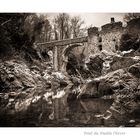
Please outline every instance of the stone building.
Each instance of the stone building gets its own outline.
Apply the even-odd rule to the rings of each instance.
[[[102,26],[100,32],[97,27],[93,27],[88,29],[88,39],[89,47],[92,53],[96,53],[102,50],[105,50],[109,52],[111,51],[114,52],[119,49],[120,39],[122,35],[124,32],[124,27],[122,26],[122,22],[115,22],[114,18],[111,18],[111,22]]]
[[[38,43],[38,49],[42,51],[46,51],[46,52],[50,49],[52,50],[53,54],[53,58],[54,70],[58,71],[58,70],[62,71],[66,71],[66,67],[69,55],[72,53],[73,55],[77,56],[78,59],[84,59],[84,57],[83,56],[89,56],[90,54],[94,54],[104,50],[108,52],[115,52],[118,50],[120,50],[120,42],[123,34],[131,34],[132,36],[137,35],[138,37],[138,42],[140,39],[140,17],[139,19],[135,19],[128,22],[126,27],[123,27],[123,26],[122,22],[115,22],[115,18],[111,18],[111,22],[102,26],[100,31],[98,27],[92,27],[88,29],[88,35],[84,37],[71,39],[59,40],[52,41],[50,42]],[[82,57],[81,55],[83,52],[83,55]]]
[[[115,19],[113,18],[111,18],[111,22],[102,26],[101,25],[101,29],[99,32],[99,28],[95,27],[92,27],[88,29],[88,45],[89,53],[97,53],[102,50],[105,50],[109,52],[117,52],[115,51],[119,50],[120,42],[120,38],[121,40],[122,35],[128,33],[128,34],[137,35],[140,39],[140,18],[136,19],[134,19],[128,22],[126,27],[123,27],[123,26],[122,22],[115,22]]]

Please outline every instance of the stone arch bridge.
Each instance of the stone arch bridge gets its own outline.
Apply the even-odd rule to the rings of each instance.
[[[111,18],[111,22],[102,26],[100,32],[99,29],[96,27],[92,27],[87,30],[88,36],[83,37],[79,38],[72,39],[68,39],[56,41],[47,42],[41,43],[37,43],[37,46],[41,52],[51,50],[53,51],[53,62],[54,70],[57,71],[66,71],[66,66],[68,57],[67,56],[71,49],[75,48],[76,47],[85,46],[88,51],[88,53],[97,53],[103,50],[105,50],[109,52],[113,52],[117,51],[115,47],[120,45],[120,41],[122,34],[126,33],[124,32],[131,30],[127,27],[128,28],[124,28],[122,25],[122,22],[115,22],[114,18]]]
[[[84,46],[84,44],[88,42],[88,38],[87,36],[85,37],[78,38],[72,39],[68,39],[56,41],[47,42],[41,43],[37,43],[37,45],[41,51],[45,51],[52,50],[53,54],[53,66],[55,71],[66,71],[66,67],[68,58],[68,55],[71,50],[76,47]]]

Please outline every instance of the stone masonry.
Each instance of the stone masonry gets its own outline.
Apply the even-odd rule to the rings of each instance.
[[[56,41],[47,42],[41,43],[37,43],[37,44],[39,51],[47,51],[51,49],[53,52],[54,71],[65,71],[66,66],[64,66],[67,62],[67,56],[70,50],[76,47],[85,47],[88,56],[91,53],[97,53],[103,50],[105,50],[109,52],[115,52],[120,49],[119,48],[120,44],[120,40],[123,34],[126,33],[131,33],[138,34],[139,38],[140,36],[140,19],[135,19],[127,23],[127,26],[125,27],[122,26],[122,22],[115,22],[115,18],[111,18],[111,22],[102,26],[100,32],[99,29],[96,27],[92,27],[88,29],[88,36],[79,38],[72,39],[68,39]]]

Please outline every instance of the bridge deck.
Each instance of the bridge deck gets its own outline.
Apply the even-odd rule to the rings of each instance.
[[[87,42],[88,41],[88,37],[87,36],[85,37],[77,38],[73,39],[69,39],[61,40],[54,41],[41,43],[37,43],[37,45],[41,45],[42,46],[43,45],[44,47],[44,45],[48,47],[59,46],[63,46],[76,43],[80,43]]]

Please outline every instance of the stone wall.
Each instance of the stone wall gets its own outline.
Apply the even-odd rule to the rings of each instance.
[[[126,33],[134,35],[138,35],[140,39],[140,18],[138,19],[134,19],[128,22],[126,27],[124,27],[122,26],[122,22],[115,22],[114,18],[111,18],[111,22],[102,26],[100,32],[97,27],[93,27],[88,29],[88,45],[89,53],[97,53],[102,50],[105,50],[111,52],[117,52],[115,51],[119,50],[120,42],[120,40],[123,34],[127,34]]]
[[[120,41],[121,37],[123,33],[123,29],[119,29],[121,30],[117,30],[110,32],[105,32],[107,33],[101,32],[101,34],[100,35],[102,39],[102,49],[111,52],[109,51],[115,52],[119,49]]]
[[[77,45],[78,43],[82,43],[84,45],[82,46],[87,46],[88,37],[86,36],[84,37],[72,39],[59,40],[55,41],[41,43],[37,43],[36,45],[36,49],[40,52],[51,50],[53,51],[53,57],[54,69],[55,71],[62,70],[63,63],[66,63],[63,61],[68,61],[65,59],[67,59],[64,55],[63,53],[66,48],[68,47],[72,48],[70,47],[74,48],[73,47],[72,45],[76,45],[76,47],[78,47]],[[79,49],[81,46],[82,45],[79,45]]]
[[[100,32],[99,29],[96,27],[92,27],[88,29],[88,36],[79,38],[62,40],[54,41],[50,42],[38,43],[36,44],[41,52],[44,51],[53,50],[54,57],[53,55],[54,61],[54,69],[57,70],[61,70],[63,65],[64,61],[67,61],[67,57],[65,56],[64,55],[64,50],[68,47],[72,48],[69,51],[72,49],[74,54],[76,54],[77,57],[84,48],[84,55],[88,56],[88,55],[100,52],[100,51],[105,50],[109,52],[115,52],[120,49],[119,48],[120,44],[120,40],[123,34],[128,33],[135,34],[139,36],[140,39],[140,19],[135,19],[128,22],[126,27],[124,27],[122,26],[122,22],[115,22],[114,18],[111,18],[111,22],[102,26]],[[77,45],[77,43],[82,43],[82,45]],[[74,46],[75,46],[76,44],[76,48],[71,47]],[[68,56],[68,52],[66,55]]]
[[[101,32],[100,30],[99,32],[97,27],[89,28],[88,31],[88,39],[89,49],[91,53],[97,53],[102,50],[110,51],[115,52],[118,48],[120,43],[120,39],[124,31],[124,27],[123,29],[122,24],[121,22],[116,22],[112,23],[111,21],[111,23],[104,25],[101,27]]]
[[[64,60],[63,56],[62,58],[63,54],[63,50],[68,46],[66,44],[65,46],[59,47],[58,48],[58,70],[61,70],[62,64],[63,66],[64,61],[68,61],[66,60]],[[66,59],[66,58],[65,57],[65,59]]]
[[[84,56],[87,56],[88,54],[88,46],[87,42],[82,42],[84,43],[77,43],[69,45],[65,45],[65,46],[58,47],[57,51],[58,57],[57,55],[58,59],[58,70],[62,70],[63,69],[65,71],[62,67],[64,63],[67,63],[68,59],[68,54],[69,56],[70,52],[76,56],[78,60],[78,57],[80,60],[80,56],[83,52]],[[68,49],[67,50],[67,51],[64,50]]]
[[[123,33],[124,29],[122,26],[122,22],[115,22],[113,23],[107,24],[101,27],[102,29],[100,33],[100,35],[102,39],[102,49],[111,52],[109,51],[115,52],[117,51],[119,46],[121,37]]]
[[[89,28],[88,31],[88,49],[89,55],[90,53],[94,53],[98,52],[98,44],[99,46],[98,40],[99,36],[99,32],[97,27],[91,27],[93,28]]]

